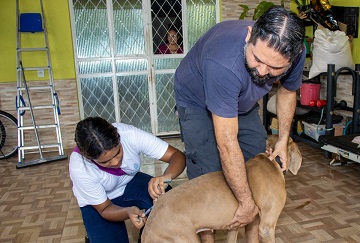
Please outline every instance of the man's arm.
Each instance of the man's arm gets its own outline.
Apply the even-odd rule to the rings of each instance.
[[[290,131],[296,107],[296,91],[290,91],[286,89],[280,85],[277,92],[276,103],[276,108],[279,125],[279,138],[277,143],[273,152],[269,157],[271,160],[278,156],[280,157],[283,165],[283,170],[286,170],[288,167],[287,145],[290,134]]]
[[[253,199],[248,182],[246,172],[244,157],[237,138],[238,132],[238,118],[224,118],[213,114],[212,116],[215,130],[215,134],[221,162],[222,166],[222,169],[228,184],[232,190],[239,203],[239,207],[233,219],[229,224],[230,228],[241,227],[251,222],[257,214],[258,210]]]

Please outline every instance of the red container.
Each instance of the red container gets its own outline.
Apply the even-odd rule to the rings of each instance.
[[[319,100],[320,96],[320,90],[321,84],[309,83],[303,83],[300,88],[300,101],[301,105],[310,105],[310,101],[312,100],[316,101]]]
[[[319,108],[325,107],[326,105],[326,100],[317,100],[316,102],[316,106]]]

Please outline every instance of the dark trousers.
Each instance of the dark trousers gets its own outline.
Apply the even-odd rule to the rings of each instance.
[[[211,113],[205,110],[188,108],[177,106],[180,121],[182,137],[184,141],[185,146],[187,170],[187,174],[190,180],[191,179],[207,173],[222,170],[219,154],[217,147]],[[238,116],[238,139],[240,147],[244,155],[245,161],[257,155],[258,153],[265,152],[267,134],[258,113],[258,106],[246,114]]]
[[[128,236],[126,227],[124,221],[115,222],[104,219],[92,206],[88,205],[80,208],[81,210],[83,221],[86,229],[87,235],[91,243],[129,243]],[[153,204],[153,199],[149,196],[148,189],[148,183],[152,177],[149,175],[139,172],[138,172],[132,180],[128,183],[126,187],[123,195],[110,201],[114,204],[123,207],[127,207],[136,206],[140,209],[146,209],[150,208]]]

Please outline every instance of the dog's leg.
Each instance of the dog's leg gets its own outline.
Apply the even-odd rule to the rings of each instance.
[[[262,224],[262,222],[261,222],[259,227],[259,231],[262,243],[275,243],[275,228],[276,224],[269,224],[271,225],[266,224]]]
[[[260,216],[259,233],[260,237],[263,243],[275,242],[275,228],[277,221],[286,201],[285,181],[280,168],[275,161],[269,161],[266,154],[262,154],[257,156],[253,159],[247,162],[247,172],[250,188],[256,204],[260,211],[259,218]],[[251,230],[255,231],[255,227]]]
[[[259,215],[257,215],[253,222],[252,222],[245,226],[245,242],[248,243],[258,243],[259,241],[259,226],[260,220]]]
[[[286,198],[286,192],[277,195],[277,198],[271,198],[271,202],[278,199],[279,200],[274,206],[262,211],[261,213],[259,229],[259,233],[261,240],[262,243],[275,243],[275,229],[277,222],[278,219],[285,204]]]
[[[201,240],[202,243],[214,243],[215,241],[215,232],[214,232],[210,230],[205,230],[207,231],[203,231],[199,233]]]
[[[233,229],[235,230],[228,230],[227,239],[227,241],[225,242],[230,243],[236,243],[237,241],[238,229]]]

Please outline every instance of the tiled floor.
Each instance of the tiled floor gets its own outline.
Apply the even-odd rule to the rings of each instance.
[[[299,146],[303,156],[303,164],[297,176],[286,173],[286,184],[288,195],[287,203],[279,219],[276,232],[277,242],[360,242],[360,164],[355,163],[336,166],[329,166],[330,160],[324,158],[322,151],[299,142]],[[66,160],[17,169],[16,170],[16,157],[7,161],[1,159],[0,174],[0,242],[84,242],[85,231],[83,226],[79,209],[71,190],[71,182],[68,175],[68,164]],[[164,168],[163,164],[146,159],[142,169],[151,174],[160,174]],[[179,139],[168,139],[169,143],[183,150],[183,146]],[[216,243],[226,242],[224,232],[218,232],[216,236]],[[131,242],[136,242],[137,231],[129,227]],[[185,173],[179,179],[174,182],[174,186],[187,180]],[[240,230],[240,237],[239,242],[243,242],[243,230]]]

